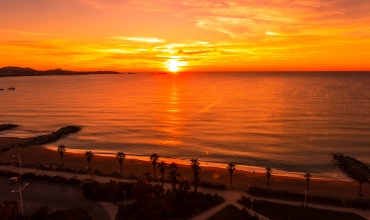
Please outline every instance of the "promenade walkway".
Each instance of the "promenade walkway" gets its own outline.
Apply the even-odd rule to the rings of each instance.
[[[225,198],[225,202],[199,215],[192,218],[192,220],[203,220],[211,216],[229,204],[234,205],[240,209],[244,207],[236,202],[242,196],[252,198],[255,200],[263,200],[271,202],[300,206],[303,202],[299,202],[284,200],[252,196],[243,191],[233,190],[221,190],[205,188],[201,187],[197,190],[204,193],[208,193],[212,195],[217,194]],[[80,174],[46,170],[43,171],[38,169],[32,168],[22,168],[23,173],[27,172],[31,172],[41,174],[43,173],[50,176],[54,176],[58,175],[67,178],[71,178],[75,177],[82,180],[88,178],[92,178],[97,181],[102,182],[108,182],[112,177],[101,176],[85,174]],[[316,204],[309,204],[310,208],[315,208],[336,211],[347,212],[351,212],[363,217],[370,220],[370,211],[365,211],[358,209],[332,206]],[[20,172],[20,168],[11,166],[0,166],[0,169],[5,170],[10,170],[14,172]],[[115,216],[117,210],[112,208],[106,208],[106,209],[110,216]],[[118,181],[125,182],[133,182],[133,180],[116,178]],[[253,211],[249,209],[251,207],[246,207],[248,212],[254,215]],[[171,188],[170,184],[165,183],[165,188]],[[256,213],[262,219],[269,219],[265,217]],[[110,206],[105,204],[104,207],[108,207]]]

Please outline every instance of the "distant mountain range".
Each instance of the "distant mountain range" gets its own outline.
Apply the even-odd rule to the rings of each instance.
[[[54,69],[43,71],[35,70],[31,68],[27,68],[8,66],[10,67],[6,67],[0,68],[0,77],[24,76],[36,76],[57,75],[78,75],[99,74],[120,74],[119,72],[111,71],[77,71],[63,70],[59,68],[58,69]]]

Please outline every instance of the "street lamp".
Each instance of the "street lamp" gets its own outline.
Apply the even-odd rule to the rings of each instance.
[[[253,199],[251,199],[251,211],[253,211]]]
[[[305,191],[305,195],[304,208],[306,207],[306,201],[307,191]]]
[[[22,217],[24,213],[23,212],[23,208],[22,195],[21,191],[27,186],[30,184],[29,183],[26,183],[21,189],[21,186],[19,186],[19,190],[13,190],[10,192],[19,192],[20,194],[21,207],[22,215]]]
[[[20,176],[22,176],[22,171],[21,162],[20,155],[18,152],[18,156],[12,155],[13,158],[18,157],[19,161],[20,171]]]

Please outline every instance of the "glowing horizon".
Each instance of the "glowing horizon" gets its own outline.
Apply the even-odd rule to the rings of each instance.
[[[73,70],[156,71],[294,71],[335,70],[370,70],[370,13],[370,2],[366,0],[350,1],[341,0],[281,1],[232,0],[228,1],[195,0],[185,0],[177,2],[166,0],[132,0],[128,1],[112,0],[36,0],[32,1],[4,1],[0,10],[0,28],[0,66],[21,66],[42,70],[58,68]]]

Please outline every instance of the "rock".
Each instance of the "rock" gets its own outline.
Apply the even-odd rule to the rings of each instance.
[[[82,127],[74,126],[68,126],[61,128],[55,132],[53,132],[50,134],[42,135],[31,139],[30,141],[23,144],[21,145],[41,145],[50,143],[55,142],[62,138],[62,137],[72,133],[75,133],[82,129],[80,128]]]
[[[12,124],[1,124],[0,127],[0,131],[2,131],[10,129],[17,127],[18,127],[18,125]]]

